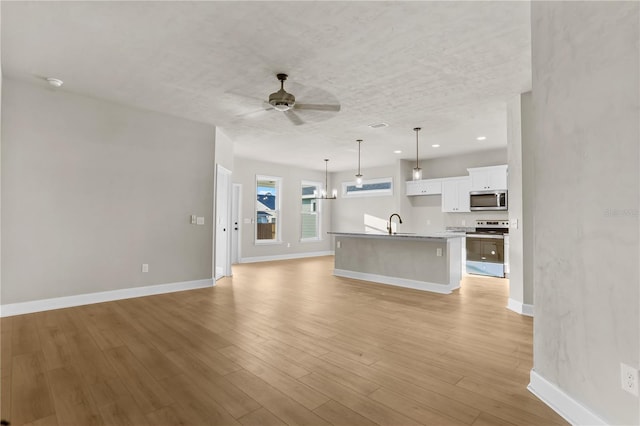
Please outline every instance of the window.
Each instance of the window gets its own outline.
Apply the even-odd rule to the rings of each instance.
[[[256,225],[255,234],[255,243],[276,243],[281,241],[280,234],[280,206],[281,202],[280,198],[281,178],[277,177],[262,176],[258,175],[256,178],[256,214],[255,221]]]
[[[314,182],[303,181],[301,185],[301,241],[315,241],[320,240],[320,204],[315,197],[320,193],[321,187],[320,183]]]
[[[393,195],[393,178],[389,177],[387,178],[381,178],[364,180],[362,188],[357,188],[355,182],[346,182],[342,183],[342,197],[357,197],[380,196],[388,196]]]

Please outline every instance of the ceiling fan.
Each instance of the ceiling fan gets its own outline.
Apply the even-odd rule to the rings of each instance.
[[[340,104],[313,104],[297,103],[294,95],[284,90],[284,83],[288,76],[287,74],[279,73],[276,76],[281,84],[280,90],[269,95],[268,105],[266,105],[265,110],[270,110],[274,109],[283,112],[288,119],[295,125],[300,125],[305,123],[294,111],[299,110],[331,111],[336,112],[340,111]]]

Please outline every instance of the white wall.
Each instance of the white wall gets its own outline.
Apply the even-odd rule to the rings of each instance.
[[[534,142],[532,132],[533,117],[531,91],[517,96],[509,102],[507,110],[509,185],[509,221],[517,221],[517,228],[509,228],[509,281],[510,289],[509,294],[510,302],[519,305],[518,312],[522,312],[522,305],[533,305],[533,277],[532,273],[533,255],[533,207],[531,203],[535,189],[533,185],[533,157],[530,151],[530,145]]]
[[[3,81],[2,64],[2,56],[0,53],[0,164],[2,164],[2,100],[2,85]],[[2,185],[2,181],[1,170],[0,171],[0,289],[2,288],[2,273],[1,275],[2,267],[2,243],[1,245],[2,237],[2,193],[1,189]],[[2,2],[0,2],[0,23],[1,21]],[[0,305],[2,304],[2,295],[0,290]],[[0,46],[2,45],[1,36],[1,30],[0,33]]]
[[[519,225],[518,229],[510,229],[509,236],[509,308],[522,313],[524,300],[523,257],[522,218],[523,214],[522,173],[522,120],[521,113],[522,95],[518,95],[507,103],[507,125],[508,179],[509,192],[508,197],[510,221],[518,221]]]
[[[534,371],[608,424],[623,425],[640,425],[640,399],[622,390],[620,382],[620,361],[640,368],[640,275],[638,266],[640,255],[639,231],[640,184],[639,77],[640,2],[532,2],[532,36],[533,100],[536,140],[533,152],[535,189],[534,200],[534,284],[535,288],[534,349]]]
[[[524,305],[534,305],[534,284],[533,273],[535,252],[534,247],[534,234],[535,224],[534,213],[536,188],[535,183],[534,162],[536,141],[535,136],[535,127],[532,92],[527,92],[521,96],[521,130],[522,182],[522,217],[519,221],[518,231],[522,232],[522,255],[521,253]],[[513,257],[520,256],[514,252]]]
[[[223,129],[216,127],[215,130],[215,155],[216,163],[221,165],[228,170],[233,171],[234,165],[234,147],[233,142],[226,134]]]
[[[13,303],[111,290],[211,278],[212,248],[214,127],[203,124],[72,94],[63,89],[59,91],[5,78],[2,95],[2,304]],[[191,213],[206,217],[206,226],[196,226],[189,223]],[[141,263],[149,263],[150,273],[141,273]]]
[[[480,211],[465,213],[443,213],[441,195],[404,197],[405,189],[403,185],[401,190],[404,198],[401,202],[403,215],[405,214],[411,227],[407,232],[414,232],[423,233],[443,230],[446,226],[459,226],[474,227],[476,219],[507,219],[508,212],[488,212]],[[501,148],[460,155],[430,159],[421,161],[420,166],[423,170],[423,178],[427,179],[447,177],[468,176],[467,168],[490,166],[494,165],[507,164],[507,148]],[[411,171],[415,164],[410,161],[401,161],[401,175],[402,181],[411,180]]]
[[[400,180],[397,164],[388,166],[363,169],[361,171],[365,180],[392,177],[394,187],[392,196],[355,197],[342,198],[341,190],[342,182],[355,182],[356,170],[332,173],[332,178],[339,197],[335,202],[332,208],[332,230],[338,232],[365,232],[364,215],[368,215],[387,220],[392,213],[401,213],[399,199],[404,196],[404,182]],[[403,217],[403,223],[397,231],[403,232],[408,225],[407,218]]]
[[[301,184],[303,180],[321,182],[324,186],[325,176],[324,171],[309,170],[280,164],[236,157],[234,161],[232,182],[242,184],[242,209],[241,256],[243,260],[274,256],[293,257],[312,253],[325,252],[332,249],[331,240],[326,233],[331,229],[331,215],[329,205],[337,200],[324,200],[320,202],[322,211],[321,236],[323,240],[315,242],[301,242]],[[244,223],[246,219],[254,219],[255,215],[256,195],[255,180],[257,175],[264,175],[282,178],[282,199],[280,224],[282,233],[282,240],[281,244],[255,245],[255,223]]]

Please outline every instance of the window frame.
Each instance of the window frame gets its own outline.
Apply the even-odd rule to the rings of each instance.
[[[256,174],[254,184],[254,215],[253,219],[254,223],[254,245],[274,245],[282,243],[282,208],[282,188],[283,178],[281,177],[265,175],[260,175]],[[273,211],[276,219],[275,226],[276,230],[275,235],[275,239],[258,239],[258,211],[263,211],[258,209],[257,203],[258,197],[258,183],[261,181],[275,181],[275,209],[266,211]]]
[[[387,177],[383,178],[367,179],[363,180],[363,189],[355,189],[356,181],[344,182],[342,184],[342,197],[345,198],[368,197],[383,196],[392,196],[394,186],[393,181],[393,177]],[[379,189],[366,189],[367,184],[368,185],[382,184],[380,183],[389,183],[389,188]],[[356,190],[349,191],[350,187]]]
[[[318,202],[320,200],[316,200],[315,206],[316,206],[315,216],[316,216],[316,237],[303,237],[303,230],[304,222],[303,217],[305,213],[302,208],[302,203],[303,197],[301,193],[300,216],[301,220],[300,227],[300,242],[316,242],[323,241],[321,227],[322,229],[322,203]],[[318,196],[321,192],[323,190],[321,182],[306,180],[302,180],[300,185],[301,191],[304,186],[312,186],[316,188],[316,191],[314,191],[314,198]]]

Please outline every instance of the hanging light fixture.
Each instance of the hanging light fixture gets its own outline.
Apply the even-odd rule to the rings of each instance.
[[[416,133],[416,165],[414,169],[413,170],[413,180],[421,180],[422,178],[422,170],[419,166],[418,147],[418,132],[422,129],[419,127],[417,127],[413,129]]]
[[[337,197],[337,190],[335,189],[332,190],[332,194],[333,195],[329,196],[327,191],[328,185],[328,165],[329,159],[324,159],[325,163],[325,186],[322,190],[320,196],[317,196],[317,192],[316,194],[314,190],[315,198],[318,199],[336,199]]]
[[[362,188],[363,186],[363,176],[361,173],[360,167],[360,163],[361,143],[364,141],[360,139],[357,140],[358,144],[358,171],[356,175],[355,174],[356,180],[356,188]]]

